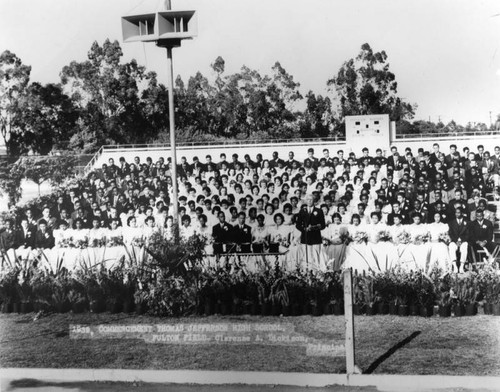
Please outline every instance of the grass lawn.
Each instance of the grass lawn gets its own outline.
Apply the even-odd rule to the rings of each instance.
[[[266,346],[260,345],[245,346],[225,345],[174,345],[148,344],[141,340],[122,339],[106,340],[73,340],[68,337],[69,324],[132,324],[220,322],[275,322],[280,320],[292,323],[298,333],[319,339],[344,339],[344,316],[328,316],[316,317],[306,316],[285,318],[250,316],[220,316],[161,319],[153,317],[119,314],[52,314],[33,322],[33,314],[0,314],[0,367],[87,368],[235,370],[338,373],[345,372],[345,358],[307,357],[303,347]],[[356,340],[356,361],[364,373],[387,374],[500,375],[500,317],[480,315],[471,317],[441,319],[437,317],[427,319],[419,317],[375,316],[355,316]]]

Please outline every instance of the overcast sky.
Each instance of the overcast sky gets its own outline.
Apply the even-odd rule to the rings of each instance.
[[[420,0],[416,1],[390,0],[172,0],[172,9],[193,9],[198,11],[199,36],[194,41],[185,41],[180,49],[174,49],[175,74],[179,74],[185,79],[199,70],[208,75],[210,65],[219,54],[226,60],[226,72],[236,72],[243,64],[267,74],[275,61],[279,61],[300,82],[303,94],[310,90],[323,95],[326,91],[326,81],[336,73],[343,62],[357,54],[362,44],[368,42],[374,50],[386,50],[391,68],[396,75],[400,96],[419,105],[416,118],[448,121],[454,119],[461,123],[484,122],[489,124],[491,111],[494,118],[500,111],[500,15],[500,1]],[[72,60],[83,61],[94,39],[101,43],[107,38],[121,40],[121,16],[156,8],[158,0],[0,0],[0,51],[8,49],[17,54],[24,63],[32,66],[32,81],[58,82],[60,69]],[[152,44],[122,44],[125,61],[135,57],[138,62],[158,72],[161,81],[166,81],[166,53]]]

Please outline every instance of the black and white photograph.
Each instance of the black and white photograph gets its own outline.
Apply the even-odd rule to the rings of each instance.
[[[332,391],[345,392],[402,391],[483,392],[500,391],[500,1],[487,0],[0,0],[0,391],[25,392],[163,391],[176,392]]]

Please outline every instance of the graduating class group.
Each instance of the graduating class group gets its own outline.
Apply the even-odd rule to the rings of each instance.
[[[257,154],[254,161],[247,153],[242,160],[235,152],[228,161],[224,152],[216,159],[208,154],[202,161],[196,156],[191,163],[183,156],[177,168],[178,200],[172,200],[171,160],[160,158],[155,163],[149,156],[143,161],[138,155],[131,163],[122,158],[116,164],[113,158],[73,186],[59,190],[52,204],[34,206],[18,211],[15,218],[1,222],[0,247],[6,252],[13,251],[28,253],[41,249],[59,252],[69,248],[110,248],[125,245],[140,246],[157,233],[167,240],[173,237],[172,202],[178,202],[180,238],[185,240],[196,234],[205,238],[206,263],[217,262],[231,254],[244,254],[247,269],[259,268],[271,252],[287,268],[334,269],[349,267],[359,270],[381,271],[395,267],[414,269],[438,267],[459,272],[477,251],[484,250],[486,255],[492,252],[495,245],[493,238],[494,227],[498,219],[496,206],[500,203],[500,147],[496,146],[491,154],[480,144],[475,151],[465,148],[460,152],[453,143],[445,154],[436,142],[430,152],[420,148],[414,153],[409,147],[401,154],[395,146],[387,158],[379,148],[371,156],[369,148],[363,148],[361,156],[339,150],[334,155],[325,147],[318,158],[313,148],[308,148],[306,160],[297,161],[292,150],[283,158],[275,151],[270,158]]]

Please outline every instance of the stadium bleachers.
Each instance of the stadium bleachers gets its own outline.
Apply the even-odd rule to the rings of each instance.
[[[65,247],[86,246],[93,247],[106,246],[110,238],[120,237],[126,243],[145,243],[152,233],[161,232],[166,239],[172,236],[172,203],[179,203],[180,236],[200,235],[207,241],[207,257],[234,250],[242,253],[269,251],[282,257],[290,265],[311,257],[317,268],[341,268],[346,254],[340,249],[349,242],[352,249],[363,243],[375,258],[370,265],[402,245],[420,246],[408,254],[417,268],[425,262],[416,260],[424,245],[435,253],[435,262],[444,268],[452,268],[464,253],[481,258],[480,251],[493,258],[495,245],[493,232],[498,233],[497,206],[500,202],[499,176],[500,152],[491,135],[484,136],[484,149],[477,149],[482,142],[464,135],[459,143],[446,141],[436,145],[432,139],[402,139],[384,148],[375,149],[371,146],[360,154],[351,153],[343,141],[302,141],[246,145],[180,146],[178,153],[179,200],[173,200],[167,146],[116,146],[103,148],[90,163],[85,177],[77,186],[60,191],[48,205],[35,206],[29,211],[21,211],[0,235],[1,245],[5,252],[43,247]],[[460,248],[458,255],[448,249],[448,243],[455,243],[449,224],[456,219],[455,212],[458,207],[462,210],[468,231],[467,236],[458,241],[468,243],[470,248]],[[321,232],[315,236],[299,223],[308,198],[313,200],[309,214],[322,217],[311,231]],[[483,211],[486,223],[476,228],[473,224],[479,211]],[[395,220],[401,220],[403,229],[396,229]],[[463,146],[471,145],[469,154],[464,155]],[[25,240],[29,229],[33,240]],[[492,154],[489,159],[483,153],[488,150]],[[453,144],[456,152],[448,151]]]

